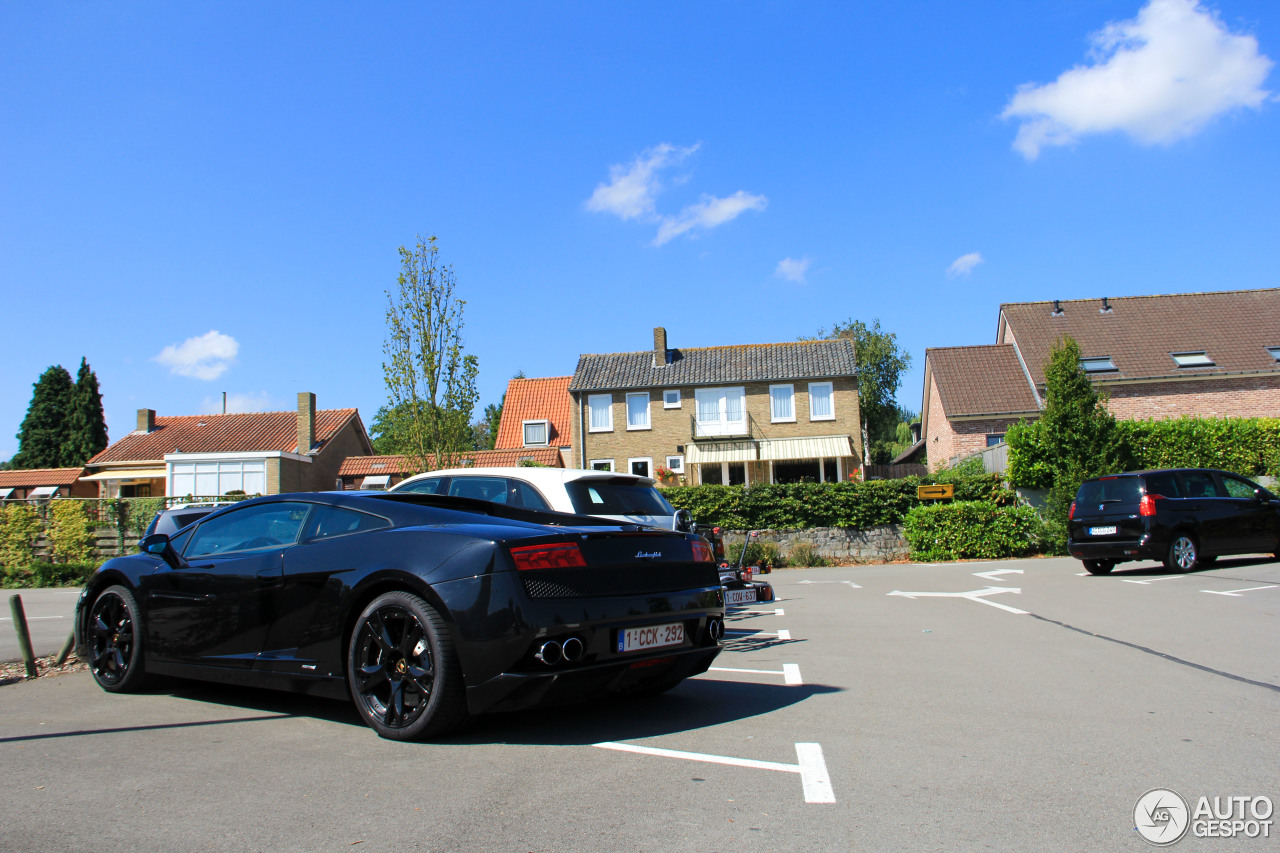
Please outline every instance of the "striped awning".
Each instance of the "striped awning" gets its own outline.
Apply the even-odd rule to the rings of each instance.
[[[758,453],[756,440],[706,443],[688,445],[686,451],[686,463],[703,463],[738,462],[754,461],[760,458]]]
[[[360,489],[385,489],[388,487],[390,475],[371,475],[363,478],[360,485]]]
[[[0,488],[0,501],[7,500],[11,496],[15,489],[13,488]]]
[[[758,440],[760,459],[776,461],[846,457],[854,456],[849,435],[802,437]]]

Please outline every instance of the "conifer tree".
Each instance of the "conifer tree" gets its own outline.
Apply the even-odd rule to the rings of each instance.
[[[65,466],[80,466],[108,446],[108,437],[98,379],[87,363],[83,357],[73,392],[72,408],[69,414],[67,440],[64,449],[63,458]]]
[[[12,460],[14,467],[22,469],[70,467],[64,461],[68,418],[74,394],[74,386],[69,372],[59,364],[48,368],[33,386],[33,397],[18,434],[19,450]]]

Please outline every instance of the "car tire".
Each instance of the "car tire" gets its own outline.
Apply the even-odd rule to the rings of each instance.
[[[1171,542],[1164,563],[1167,570],[1171,572],[1180,572],[1184,573],[1193,571],[1201,565],[1197,541],[1188,533],[1177,533]]]
[[[348,650],[347,670],[350,692],[363,720],[382,737],[395,740],[411,740],[444,734],[464,726],[468,718],[462,672],[452,638],[441,615],[423,599],[410,593],[397,591],[377,596],[360,614],[351,633]]]
[[[1083,560],[1083,565],[1090,574],[1095,575],[1107,575],[1111,573],[1116,564],[1114,560]]]
[[[89,611],[86,633],[90,672],[98,685],[108,692],[119,693],[137,692],[147,681],[144,662],[144,629],[136,599],[129,589],[121,585],[112,585],[98,595]]]

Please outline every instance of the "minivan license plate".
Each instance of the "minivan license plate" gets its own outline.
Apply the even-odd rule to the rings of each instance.
[[[750,603],[757,601],[757,591],[753,588],[748,588],[739,590],[726,590],[725,600],[726,605],[734,605]]]
[[[1117,533],[1117,526],[1102,526],[1100,527],[1093,527],[1089,528],[1090,535],[1097,536],[1113,535]]]
[[[657,648],[684,644],[684,624],[680,622],[639,628],[621,629],[618,634],[617,652],[625,652]]]

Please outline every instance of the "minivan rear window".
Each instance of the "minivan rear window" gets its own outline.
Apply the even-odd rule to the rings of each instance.
[[[1085,505],[1111,503],[1137,504],[1141,497],[1141,481],[1136,477],[1117,477],[1119,478],[1097,480],[1083,483],[1077,495],[1077,503]]]
[[[576,513],[590,515],[669,516],[676,512],[655,487],[620,478],[615,480],[605,479],[586,479],[570,481],[564,484]]]

